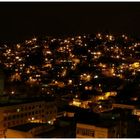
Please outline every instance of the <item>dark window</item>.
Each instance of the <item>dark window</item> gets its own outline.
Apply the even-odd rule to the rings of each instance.
[[[4,117],[4,121],[8,120],[7,119],[7,117]]]
[[[27,106],[25,106],[25,110],[27,110]]]
[[[7,127],[7,125],[8,124],[4,123],[4,127]]]
[[[15,125],[15,121],[13,121],[12,124]]]
[[[12,117],[10,116],[8,116],[8,120],[11,120]]]
[[[17,116],[13,115],[13,119],[17,118],[15,117]]]
[[[12,125],[10,124],[12,123],[8,122],[8,126]]]
[[[38,114],[38,111],[36,111],[35,114]]]

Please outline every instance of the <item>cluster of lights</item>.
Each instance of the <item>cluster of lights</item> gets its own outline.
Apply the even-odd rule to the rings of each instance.
[[[118,39],[114,36],[109,34],[105,35],[99,33],[94,36],[96,37],[84,36],[79,36],[64,38],[49,38],[45,40],[38,40],[37,38],[33,38],[24,42],[19,44],[19,43],[14,46],[10,46],[4,45],[3,49],[0,50],[2,55],[0,61],[3,66],[7,69],[12,71],[10,79],[12,81],[19,81],[26,78],[26,82],[30,84],[36,84],[43,85],[45,80],[47,79],[51,80],[47,84],[47,88],[50,87],[52,88],[55,87],[63,88],[67,86],[77,89],[82,86],[85,91],[96,90],[101,93],[103,91],[100,81],[97,86],[91,85],[93,84],[85,85],[86,83],[95,81],[99,81],[102,76],[107,77],[117,77],[123,80],[127,79],[126,71],[130,71],[129,76],[135,76],[140,70],[140,65],[139,58],[135,54],[139,53],[137,49],[140,47],[140,43],[131,40],[128,36],[124,35],[121,36],[124,46],[119,42],[115,43]],[[41,57],[42,60],[39,66],[31,63],[35,57],[32,58],[32,56],[37,56],[39,52],[42,56]],[[109,97],[103,93],[100,99],[106,99]],[[86,66],[86,68],[81,68],[79,66]],[[113,62],[109,62],[111,58]],[[117,65],[116,62],[120,62]],[[45,89],[43,86],[43,92]],[[75,95],[78,93],[75,91]],[[73,74],[69,74],[72,72]]]

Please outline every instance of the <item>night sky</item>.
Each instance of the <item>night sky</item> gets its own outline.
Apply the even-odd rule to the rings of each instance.
[[[140,36],[140,3],[108,3],[110,2],[102,3],[104,2],[97,3],[93,2],[87,3],[67,3],[69,2],[61,3],[63,2],[55,3],[56,2],[51,3],[47,2],[37,3],[38,2],[30,3],[18,3],[14,2],[10,3],[2,3],[1,1],[0,6],[0,41],[16,41],[23,40],[29,38],[33,36],[42,35],[69,35],[85,33],[105,32],[106,31],[113,33],[127,33],[127,34]]]

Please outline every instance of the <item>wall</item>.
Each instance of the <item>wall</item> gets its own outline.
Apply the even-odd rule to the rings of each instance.
[[[10,129],[7,129],[6,133],[4,134],[6,134],[6,138],[33,138],[33,137],[30,133],[26,132],[23,132]]]

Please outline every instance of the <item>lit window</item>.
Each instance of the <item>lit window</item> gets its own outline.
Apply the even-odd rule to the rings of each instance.
[[[20,109],[18,107],[17,112],[20,112]]]

